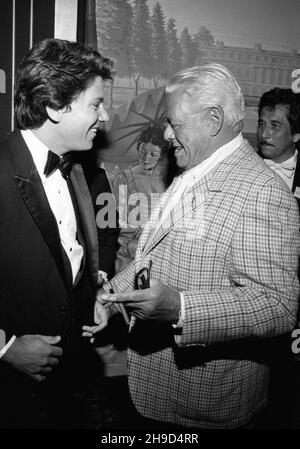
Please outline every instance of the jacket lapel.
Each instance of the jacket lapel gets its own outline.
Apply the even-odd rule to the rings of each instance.
[[[169,196],[169,189],[165,192],[163,193],[157,205],[151,214],[149,219],[145,225],[145,226],[141,235],[140,238],[137,250],[137,254],[146,253],[148,253],[149,242],[150,240],[150,235],[158,219],[162,212],[164,206]]]
[[[196,198],[197,187],[199,183],[197,182],[190,190],[184,193],[181,199],[167,217],[162,225],[155,233],[153,237],[148,241],[149,236],[154,223],[157,216],[161,213],[165,203],[165,201],[163,201],[161,206],[158,207],[148,223],[147,224],[144,231],[144,235],[141,236],[141,248],[144,256],[150,253],[153,249],[172,229],[178,225],[183,226],[185,218],[192,216],[200,200]]]
[[[44,237],[55,260],[62,278],[65,282],[65,273],[58,228],[56,221],[49,204],[39,176],[30,153],[19,131],[15,131],[11,137],[12,144],[11,148],[15,164],[15,183],[29,211]]]
[[[155,216],[153,215],[147,224],[141,237],[141,241],[137,251],[139,256],[149,254],[153,249],[172,229],[178,225],[185,226],[185,221],[192,217],[201,208],[205,201],[209,201],[210,196],[217,192],[221,192],[224,184],[224,171],[231,172],[232,168],[239,162],[241,158],[249,157],[253,157],[253,150],[245,139],[241,146],[206,175],[194,184],[191,189],[184,193],[181,199],[167,218],[163,226],[158,229],[151,241],[147,242]],[[156,210],[156,216],[162,208]]]
[[[77,201],[83,235],[87,250],[88,257],[87,257],[90,270],[94,283],[97,284],[99,256],[98,255],[98,241],[96,223],[96,218],[90,194],[81,165],[74,163],[70,176],[71,181]]]

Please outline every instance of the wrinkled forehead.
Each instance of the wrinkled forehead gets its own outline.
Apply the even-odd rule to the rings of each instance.
[[[180,120],[184,118],[192,113],[191,101],[191,97],[189,93],[184,90],[179,88],[178,89],[166,94],[166,98],[167,118],[172,122],[176,120]]]

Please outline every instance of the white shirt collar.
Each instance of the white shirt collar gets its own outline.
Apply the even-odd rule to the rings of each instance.
[[[291,157],[284,161],[280,162],[276,162],[271,159],[264,159],[265,163],[268,165],[278,166],[279,167],[293,169],[295,168],[297,163],[297,158],[298,152],[296,149],[294,153]]]
[[[49,149],[41,140],[40,141],[31,130],[27,129],[28,130],[21,130],[21,133],[33,158],[33,160],[42,181],[45,179],[44,170],[47,159]]]
[[[196,166],[186,171],[181,175],[184,177],[188,177],[192,182],[196,182],[201,176],[202,177],[210,171],[219,163],[240,147],[243,141],[243,137],[240,132],[237,136],[214,152],[210,157],[202,162]]]

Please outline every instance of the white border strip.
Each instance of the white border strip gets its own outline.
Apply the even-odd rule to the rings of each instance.
[[[66,39],[72,41],[76,41],[77,33],[77,18],[78,4],[78,0],[55,0],[55,25],[54,36],[55,38]]]
[[[30,25],[29,42],[29,48],[30,50],[33,44],[33,0],[31,0],[30,3]]]
[[[15,71],[15,0],[13,0],[12,7],[12,67],[11,65],[12,73],[12,79],[11,90],[12,88],[11,97],[11,131],[15,130],[14,129],[14,91]]]

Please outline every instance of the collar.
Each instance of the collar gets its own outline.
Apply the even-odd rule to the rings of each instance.
[[[292,177],[293,174],[296,168],[297,163],[298,151],[296,150],[294,154],[290,158],[285,160],[285,161],[280,162],[276,162],[271,159],[264,159],[265,163],[271,168],[274,170],[284,173],[286,177]]]
[[[191,183],[195,182],[201,177],[202,177],[214,168],[217,164],[221,162],[240,147],[243,141],[243,137],[240,132],[237,136],[214,152],[210,157],[202,162],[196,166],[184,172],[181,176],[187,180],[189,179]]]
[[[279,163],[276,162],[271,159],[264,159],[266,164],[270,166],[281,168],[287,170],[295,170],[297,162],[298,151],[296,150],[295,149],[295,153],[288,159]]]
[[[21,130],[21,133],[29,150],[31,154],[39,175],[42,181],[45,181],[44,169],[46,164],[49,149],[41,140],[37,138],[31,130],[27,129],[28,130]]]

